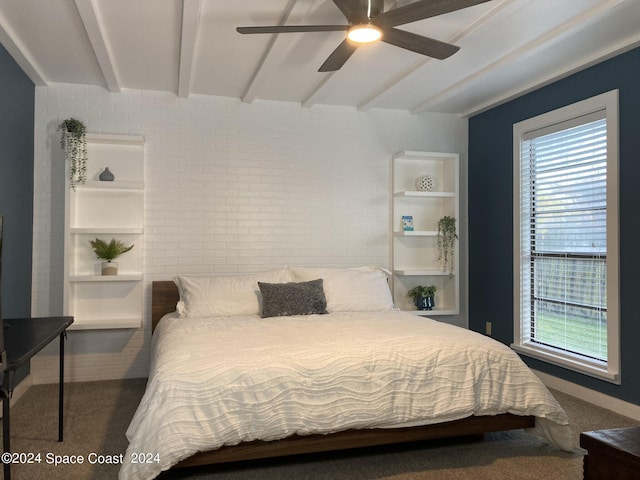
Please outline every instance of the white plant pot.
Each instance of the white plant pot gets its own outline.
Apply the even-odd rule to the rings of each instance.
[[[102,274],[103,276],[108,275],[117,275],[118,273],[118,264],[119,263],[111,261],[113,262],[102,262]]]

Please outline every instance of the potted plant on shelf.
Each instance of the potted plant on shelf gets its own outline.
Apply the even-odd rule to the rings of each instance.
[[[435,306],[435,293],[437,289],[435,285],[425,286],[418,285],[413,288],[407,292],[407,296],[413,299],[418,310],[432,310]]]
[[[68,174],[71,187],[75,190],[76,185],[85,183],[86,179],[86,165],[87,159],[86,136],[86,128],[82,121],[70,117],[59,124],[57,129],[61,131],[61,145],[65,152],[65,159],[69,166],[69,170]]]
[[[437,261],[440,262],[442,271],[448,271],[450,274],[453,273],[455,262],[455,242],[458,238],[456,230],[456,218],[449,216],[444,216],[437,222],[437,250],[438,252]]]
[[[103,240],[98,238],[89,241],[98,259],[105,260],[102,264],[102,275],[117,275],[118,271],[118,263],[112,261],[121,255],[131,250],[134,246],[134,244],[127,247],[120,240],[112,239],[108,244]]]

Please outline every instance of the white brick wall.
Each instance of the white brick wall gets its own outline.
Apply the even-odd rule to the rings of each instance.
[[[283,102],[256,102],[250,105],[231,98],[196,96],[186,99],[165,93],[128,90],[115,94],[98,87],[59,84],[36,88],[33,315],[59,314],[62,310],[62,236],[64,220],[64,167],[56,127],[64,118],[75,117],[85,122],[89,132],[144,135],[146,142],[145,169],[145,282],[169,278],[178,273],[235,273],[259,271],[286,264],[346,266],[366,264],[389,265],[389,189],[390,155],[402,149],[459,152],[466,162],[467,121],[444,113],[416,116],[405,112],[380,110],[361,112],[347,107],[305,107]],[[148,362],[149,314],[140,330],[70,332],[67,347],[67,376],[72,381],[146,376]],[[32,362],[34,383],[55,382],[57,348],[51,347]]]

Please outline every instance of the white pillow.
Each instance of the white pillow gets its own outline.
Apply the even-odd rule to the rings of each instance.
[[[386,274],[379,267],[327,268],[317,267],[290,267],[294,281],[308,281],[321,278],[323,283],[328,312],[363,311],[375,311],[390,310],[394,308],[393,301]]]
[[[190,318],[218,316],[256,315],[260,313],[261,307],[260,291],[258,285],[258,281],[273,283],[292,281],[288,269],[282,268],[261,273],[242,275],[205,277],[201,276],[177,276],[174,281],[178,287],[180,295],[180,300],[177,304],[177,312],[181,318]]]

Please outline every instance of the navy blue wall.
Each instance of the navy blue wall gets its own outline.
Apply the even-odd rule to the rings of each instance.
[[[2,313],[4,318],[29,316],[31,312],[33,201],[34,117],[34,85],[0,44],[0,213],[4,218],[2,277]],[[28,364],[17,375],[18,382],[28,371]]]
[[[31,272],[32,262],[33,198],[34,110],[34,85],[0,44],[0,214],[4,216],[2,308],[4,317],[29,316],[31,311]]]
[[[513,124],[548,111],[615,89],[619,89],[620,149],[620,275],[622,384],[618,386],[525,357],[525,361],[533,368],[636,404],[640,404],[640,309],[634,302],[640,290],[640,215],[640,97],[640,47],[474,117],[469,120],[469,178],[468,182],[469,222],[469,296],[470,328],[484,333],[486,321],[491,321],[493,337],[506,344],[512,343],[514,310],[513,299]]]

